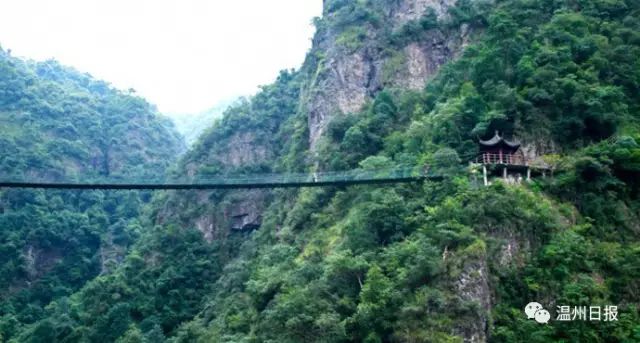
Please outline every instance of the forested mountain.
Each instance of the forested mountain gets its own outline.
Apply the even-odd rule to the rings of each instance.
[[[234,100],[224,100],[207,110],[193,114],[176,114],[170,115],[175,124],[177,131],[184,136],[185,141],[188,146],[192,146],[207,128],[213,125],[214,121],[220,119],[226,109],[234,103]]]
[[[41,299],[20,298],[23,304],[53,302],[29,318],[8,301],[0,327],[3,336],[17,342],[111,342],[516,342],[634,342],[640,340],[640,198],[640,3],[630,0],[505,0],[497,1],[365,0],[325,0],[323,17],[316,20],[314,44],[300,70],[282,72],[273,84],[265,86],[256,96],[232,106],[177,163],[173,176],[315,171],[427,164],[446,175],[443,180],[412,184],[274,190],[165,192],[156,194],[145,212],[130,222],[139,237],[119,265],[92,280],[72,295]],[[490,138],[495,130],[520,140],[526,155],[544,160],[555,169],[554,175],[515,185],[497,180],[484,187],[467,161],[478,153],[478,138]],[[552,321],[545,326],[527,318],[522,309],[533,300],[553,311],[557,305],[590,306],[618,305],[617,321]],[[7,245],[4,250],[13,253],[21,251]]]
[[[0,172],[3,180],[56,181],[88,180],[105,177],[127,177],[138,178],[161,177],[184,145],[168,119],[159,117],[154,109],[143,99],[115,90],[106,83],[61,65],[54,61],[34,62],[12,57],[7,52],[0,50]],[[137,217],[144,203],[149,201],[151,194],[134,192],[75,191],[55,191],[4,189],[0,191],[0,310],[0,341],[11,338],[24,325],[35,322],[44,316],[44,308],[54,299],[71,294],[97,275],[108,271],[118,264],[141,230]]]

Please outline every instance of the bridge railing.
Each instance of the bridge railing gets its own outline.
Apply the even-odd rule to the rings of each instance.
[[[230,175],[202,178],[196,177],[187,181],[191,183],[208,183],[231,184],[270,184],[293,183],[319,183],[338,182],[361,181],[369,181],[388,179],[417,178],[425,176],[414,168],[389,168],[391,169],[369,170],[358,169],[346,171],[326,172],[294,173],[274,174],[235,175],[235,176]],[[181,180],[174,180],[179,182]]]
[[[400,166],[396,167],[370,170],[366,169],[358,169],[343,171],[267,174],[244,174],[207,176],[160,178],[133,179],[126,176],[120,176],[114,175],[101,177],[97,176],[82,178],[71,176],[63,176],[52,178],[34,176],[6,176],[0,175],[0,183],[38,183],[75,185],[73,184],[146,185],[218,185],[222,186],[245,185],[275,185],[298,184],[322,184],[375,181],[389,181],[405,179],[418,179],[426,176],[428,168]]]

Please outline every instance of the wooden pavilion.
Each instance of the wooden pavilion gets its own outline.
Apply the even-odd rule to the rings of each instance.
[[[502,136],[496,131],[493,137],[487,140],[479,140],[479,153],[476,159],[476,163],[482,164],[483,170],[484,184],[488,186],[488,166],[492,169],[500,168],[504,179],[508,178],[509,172],[519,173],[525,171],[527,180],[531,179],[531,170],[528,162],[524,155],[520,149],[520,144],[516,141],[508,140]]]

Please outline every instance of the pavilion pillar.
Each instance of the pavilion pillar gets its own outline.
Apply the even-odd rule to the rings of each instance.
[[[506,181],[507,177],[507,167],[505,167],[507,166],[503,167],[503,179],[505,179]]]
[[[486,164],[483,164],[483,177],[484,185],[487,186],[488,184],[487,169]]]
[[[530,181],[531,179],[531,170],[528,166],[527,168],[527,181]]]

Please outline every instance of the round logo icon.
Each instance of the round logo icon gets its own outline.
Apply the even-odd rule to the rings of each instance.
[[[547,310],[543,309],[539,309],[541,310],[536,311],[534,317],[536,322],[537,322],[541,324],[546,324],[549,322],[550,318],[550,314]]]
[[[539,310],[543,309],[543,307],[540,303],[536,302],[531,302],[525,306],[525,312],[526,314],[528,319],[534,319],[535,317],[535,313]]]

